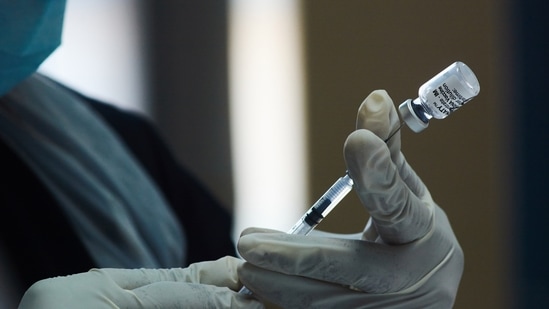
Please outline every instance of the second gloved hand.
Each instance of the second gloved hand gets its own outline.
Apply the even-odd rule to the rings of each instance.
[[[454,302],[463,269],[463,254],[444,212],[433,200],[427,188],[408,164],[400,150],[400,133],[395,134],[387,143],[383,142],[400,124],[392,101],[385,91],[374,91],[360,107],[357,119],[357,130],[347,138],[344,154],[349,173],[354,182],[354,188],[364,206],[370,214],[370,220],[362,233],[346,236],[331,234],[316,236],[289,235],[284,233],[266,230],[250,229],[244,232],[239,241],[238,248],[240,253],[247,262],[239,270],[240,279],[256,296],[285,308],[451,308]]]
[[[214,261],[191,264],[188,268],[158,269],[94,269],[88,272],[62,277],[58,277],[42,280],[36,283],[28,289],[19,305],[19,309],[87,308],[93,309],[110,308],[201,308],[206,309],[229,308],[263,308],[263,305],[254,299],[237,293],[241,286],[236,275],[236,267],[243,262],[235,258],[227,257]]]

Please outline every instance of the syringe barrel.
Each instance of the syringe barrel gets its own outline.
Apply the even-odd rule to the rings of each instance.
[[[306,215],[305,215],[286,233],[290,234],[299,235],[307,235],[316,227],[316,223],[315,225],[309,225],[305,220]]]
[[[353,184],[352,180],[347,173],[346,175],[338,179],[300,219],[287,233],[290,234],[306,235],[317,226],[340,201],[351,191]]]
[[[311,210],[316,210],[324,218],[328,213],[332,211],[335,206],[352,190],[353,185],[353,181],[347,173],[344,176],[339,178],[319,199],[311,208]]]

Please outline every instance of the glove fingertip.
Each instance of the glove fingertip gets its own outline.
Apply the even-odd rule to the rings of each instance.
[[[251,257],[249,255],[250,251],[253,251],[256,245],[255,237],[253,237],[253,234],[242,235],[238,240],[237,245],[237,250],[240,255],[246,260],[247,260]]]
[[[357,116],[356,129],[367,129],[376,133],[377,135],[385,138],[389,133],[389,129],[391,110],[393,107],[393,101],[385,90],[375,90],[369,94],[360,106]]]

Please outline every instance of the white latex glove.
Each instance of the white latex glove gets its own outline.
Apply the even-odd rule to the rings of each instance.
[[[58,277],[42,280],[31,286],[24,295],[18,309],[88,308],[92,309],[111,308],[201,308],[263,308],[263,305],[253,298],[235,292],[242,286],[237,277],[236,268],[243,262],[233,257],[226,257],[219,260],[192,264],[188,268],[158,269],[93,269],[88,272],[62,277]]]
[[[463,270],[463,253],[455,237],[445,214],[433,201],[428,190],[406,161],[400,150],[400,133],[395,134],[385,145],[384,140],[398,126],[399,120],[391,99],[385,91],[379,90],[369,95],[359,109],[356,131],[349,136],[344,147],[344,153],[349,173],[354,182],[354,188],[371,217],[364,231],[352,237],[343,238],[333,233],[329,237],[290,235],[279,232],[255,229],[245,231],[239,241],[238,248],[240,253],[247,262],[239,270],[240,279],[256,296],[286,308],[449,308],[453,305]]]

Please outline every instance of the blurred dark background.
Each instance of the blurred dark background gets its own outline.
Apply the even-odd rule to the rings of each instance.
[[[445,120],[433,120],[426,132],[415,134],[403,129],[403,150],[408,160],[426,183],[435,199],[448,214],[465,253],[465,270],[455,308],[540,308],[549,306],[549,251],[545,246],[549,231],[546,195],[549,149],[545,116],[549,114],[544,94],[547,88],[548,31],[545,2],[530,0],[468,0],[462,1],[302,0],[308,127],[310,199],[317,197],[343,172],[342,145],[347,135],[353,130],[356,110],[364,98],[374,89],[385,88],[397,104],[409,98],[416,98],[419,85],[457,59],[466,63],[475,71],[481,84],[480,96]],[[143,8],[146,25],[148,73],[154,118],[184,164],[191,168],[229,206],[233,198],[229,136],[227,70],[227,22],[228,2],[220,0],[196,1],[144,1]],[[323,224],[324,229],[342,232],[354,232],[365,224],[366,215],[353,195],[344,201]]]

